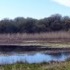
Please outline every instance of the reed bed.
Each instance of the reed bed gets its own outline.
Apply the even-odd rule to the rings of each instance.
[[[22,34],[18,33],[14,34],[0,34],[0,43],[13,43],[11,44],[16,43],[27,43],[25,42],[30,43],[31,43],[35,42],[33,43],[37,42],[38,43],[51,42],[57,43],[58,41],[58,43],[62,42],[66,43],[64,42],[70,42],[70,32],[48,32],[46,33],[42,33],[28,34],[26,33]]]

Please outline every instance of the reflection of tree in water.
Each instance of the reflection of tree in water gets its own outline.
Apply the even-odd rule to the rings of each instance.
[[[69,58],[70,57],[70,53],[68,52],[63,52],[61,53],[54,53],[50,54],[52,58],[59,58],[57,59],[64,57]]]
[[[70,56],[70,52],[64,52],[63,54],[66,56]]]
[[[62,53],[52,53],[50,54],[52,58],[61,58],[62,57]]]
[[[37,53],[33,52],[27,52],[28,56],[32,55],[30,56],[34,55],[33,56]]]
[[[51,58],[61,58],[63,53],[45,53],[43,54],[51,56]]]

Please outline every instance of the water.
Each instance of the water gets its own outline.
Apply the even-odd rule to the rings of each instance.
[[[40,53],[36,53],[34,54],[20,54],[6,55],[0,55],[0,64],[12,64],[17,62],[30,63],[40,63],[44,62],[57,61],[65,61],[68,57],[69,59],[70,55],[69,53],[64,54],[66,53],[54,54],[50,54]]]

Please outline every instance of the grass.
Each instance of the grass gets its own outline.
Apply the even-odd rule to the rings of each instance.
[[[14,64],[12,65],[8,65],[0,66],[0,70],[40,70],[41,69],[39,64]]]
[[[53,48],[63,48],[70,47],[70,43],[66,43],[68,44],[64,43],[60,44],[62,43],[46,43],[48,44],[44,44],[44,46],[50,46],[51,48],[55,47]]]
[[[0,43],[21,43],[32,42],[30,43],[34,42],[38,42],[36,41],[41,42],[51,42],[58,43],[56,42],[60,43],[63,42],[68,42],[66,43],[70,42],[70,32],[50,32],[46,33],[41,33],[37,34],[39,33],[33,34],[25,34],[27,33],[23,34],[0,34]]]
[[[10,65],[2,65],[0,66],[0,70],[70,70],[70,61],[65,61],[67,62],[61,62],[59,63],[55,62],[57,63],[52,62],[54,63],[50,63],[48,64],[49,63],[36,64],[26,64],[18,63]]]
[[[33,45],[46,46],[57,47],[55,46],[60,47],[70,47],[70,32],[49,32],[45,33],[41,33],[37,34],[39,33],[31,34],[25,34],[27,33],[21,34],[17,34],[19,33],[13,34],[0,34],[0,44],[4,44],[2,45],[6,44],[9,45],[7,44],[14,45],[12,44],[17,45]]]

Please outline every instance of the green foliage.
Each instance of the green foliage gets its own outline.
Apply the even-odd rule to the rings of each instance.
[[[49,17],[43,19],[37,20],[38,19],[28,18],[18,17],[13,20],[7,19],[1,20],[0,23],[0,33],[36,33],[45,32],[58,31],[69,31],[70,29],[70,18],[68,16],[62,17],[62,16],[58,14],[54,14],[56,15],[53,15]]]
[[[51,63],[45,64],[47,63],[43,64],[45,63],[39,64],[25,64],[19,63],[8,65],[2,65],[0,66],[0,70],[70,70],[70,61],[66,62],[62,62],[58,63],[57,62],[55,63]]]

